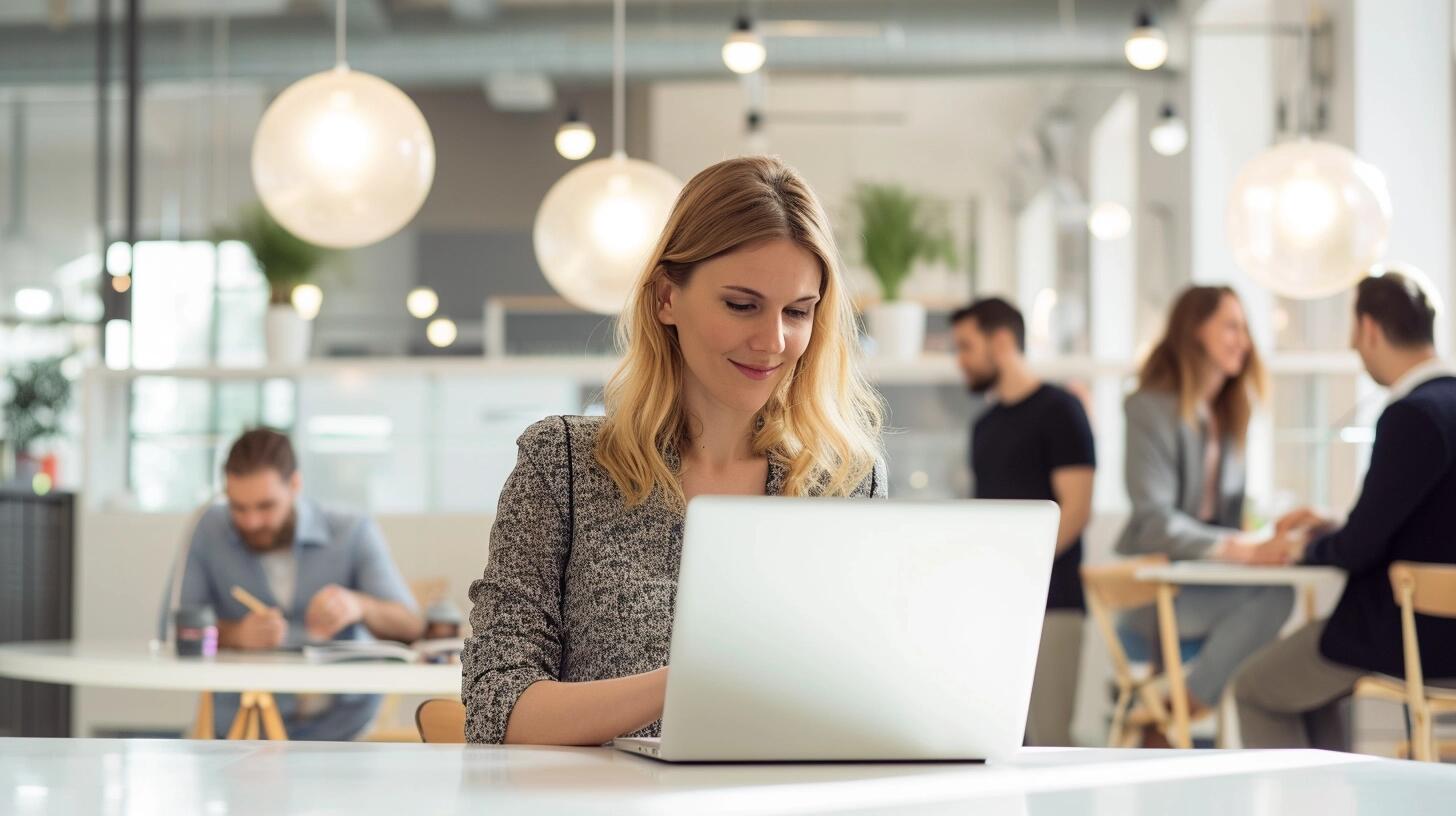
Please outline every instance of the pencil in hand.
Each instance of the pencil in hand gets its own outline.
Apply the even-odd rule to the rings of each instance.
[[[229,593],[252,613],[240,622],[229,647],[255,650],[264,649],[278,649],[284,642],[287,635],[287,624],[279,610],[265,604],[256,597],[241,587],[234,585]]]
[[[256,597],[240,586],[234,585],[231,589],[231,595],[251,611],[260,614],[266,614],[272,609]]]

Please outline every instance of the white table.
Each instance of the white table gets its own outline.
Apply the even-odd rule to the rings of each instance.
[[[269,721],[273,693],[332,693],[417,694],[458,698],[461,686],[460,665],[405,664],[386,662],[318,664],[306,661],[300,653],[259,653],[221,652],[214,658],[179,658],[170,650],[153,653],[146,642],[97,642],[35,641],[0,645],[0,676],[23,680],[81,686],[207,692],[242,692],[245,696],[240,721],[252,707],[261,707],[259,728],[281,738],[281,723]],[[196,735],[211,731],[211,694],[205,694],[200,701]]]
[[[1314,587],[1344,581],[1345,573],[1337,568],[1308,566],[1252,566],[1218,562],[1183,561],[1139,568],[1134,575],[1138,580],[1156,583],[1158,587],[1157,604],[1161,648],[1172,704],[1172,732],[1168,738],[1177,747],[1188,748],[1192,746],[1186,681],[1181,656],[1173,598],[1175,586],[1186,585],[1211,586],[1265,586],[1286,585],[1302,589],[1305,618],[1311,621],[1315,616]]]
[[[953,763],[898,764],[670,765],[605,749],[339,743],[212,742],[152,740],[0,739],[0,813],[82,815],[119,813],[289,816],[293,814],[551,814],[888,813],[974,813],[980,816],[1058,816],[1084,813],[1214,815],[1253,813],[1323,816],[1360,813],[1449,816],[1456,794],[1456,767],[1314,751],[1161,751],[1090,749],[1026,749],[1012,760],[984,765]]]

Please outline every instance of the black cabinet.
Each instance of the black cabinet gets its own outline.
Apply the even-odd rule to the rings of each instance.
[[[69,639],[72,634],[72,599],[75,496],[63,492],[40,496],[21,489],[0,487],[0,644],[19,641]],[[70,736],[70,687],[0,678],[0,736],[53,737]]]

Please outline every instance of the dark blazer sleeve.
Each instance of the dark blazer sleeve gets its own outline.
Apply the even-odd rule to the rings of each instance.
[[[1369,466],[1359,497],[1344,527],[1317,539],[1305,550],[1304,563],[1314,565],[1331,565],[1345,569],[1352,575],[1385,568],[1390,562],[1389,550],[1392,538],[1415,509],[1422,504],[1451,465],[1454,452],[1451,436],[1444,432],[1434,417],[1418,406],[1397,401],[1385,409],[1377,422],[1376,435]]]

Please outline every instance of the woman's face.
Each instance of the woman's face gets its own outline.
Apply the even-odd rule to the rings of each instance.
[[[1197,338],[1206,355],[1218,373],[1228,378],[1236,377],[1243,372],[1251,349],[1251,342],[1243,310],[1238,300],[1231,295],[1224,294],[1217,309],[1198,329]]]
[[[789,239],[772,239],[746,246],[698,265],[681,287],[663,279],[656,289],[659,321],[676,328],[687,372],[686,387],[723,406],[749,414],[758,412],[792,369],[809,344],[823,274],[817,257]]]

